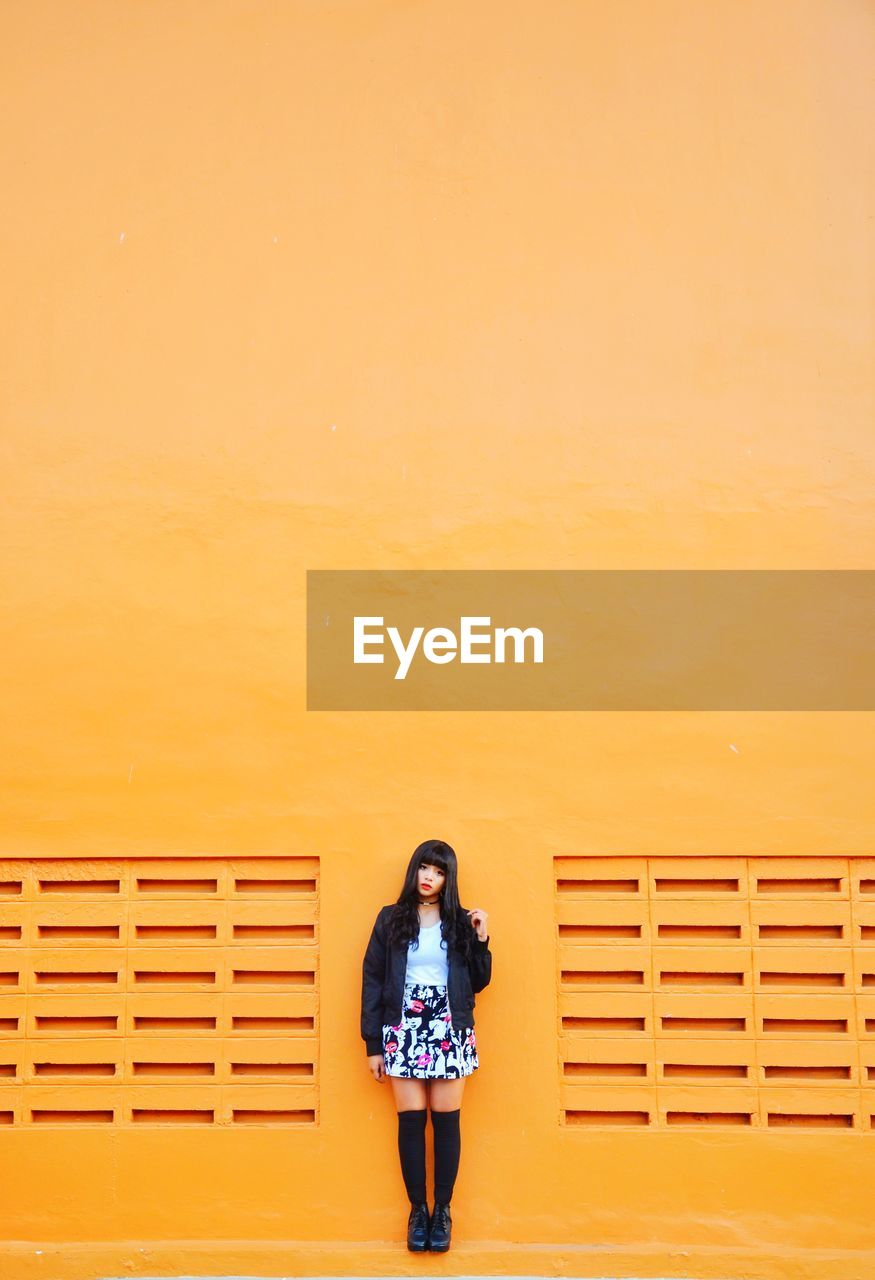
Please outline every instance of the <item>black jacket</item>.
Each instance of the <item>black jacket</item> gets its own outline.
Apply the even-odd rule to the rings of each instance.
[[[371,1056],[383,1052],[382,1024],[395,1025],[401,1022],[403,994],[407,965],[407,947],[388,945],[386,929],[394,904],[381,907],[375,922],[362,963],[361,1035],[365,1042],[367,1055]],[[471,931],[472,939],[471,956],[467,964],[453,948],[448,953],[447,993],[452,1024],[455,1030],[474,1026],[475,993],[487,986],[491,978],[492,954],[489,949],[489,938],[481,942],[466,912],[460,913],[460,927]]]

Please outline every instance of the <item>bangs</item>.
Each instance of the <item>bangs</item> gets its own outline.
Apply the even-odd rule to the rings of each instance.
[[[448,860],[442,848],[437,848],[429,854],[424,854],[419,861],[419,867],[429,865],[437,867],[446,875],[448,870]]]

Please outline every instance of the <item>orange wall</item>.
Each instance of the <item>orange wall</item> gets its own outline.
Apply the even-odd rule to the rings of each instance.
[[[554,856],[852,856],[871,854],[873,718],[867,714],[683,713],[607,714],[305,713],[306,568],[871,568],[873,171],[863,155],[875,106],[872,6],[795,0],[520,4],[238,3],[34,3],[4,7],[0,131],[3,177],[3,704],[6,715],[2,855],[35,877],[40,859],[318,857],[318,1123],[310,1128],[46,1128],[17,1121],[4,1129],[3,1280],[181,1271],[316,1274],[403,1272],[403,1206],[391,1098],[368,1074],[358,1028],[360,958],[377,906],[394,898],[412,847],[437,834],[459,851],[464,902],[488,909],[496,970],[477,1007],[481,1069],[466,1088],[454,1246],[440,1270],[521,1273],[862,1277],[873,1272],[873,1133],[573,1129],[560,1123],[559,944]]]

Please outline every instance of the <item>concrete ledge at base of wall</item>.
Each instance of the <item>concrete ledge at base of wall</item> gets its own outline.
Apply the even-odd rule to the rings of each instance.
[[[44,1241],[0,1241],[0,1278],[7,1280],[281,1280],[394,1280],[398,1277],[439,1277],[448,1280],[665,1280],[874,1280],[875,1249],[803,1249],[793,1246],[788,1223],[788,1240],[734,1244],[694,1244],[651,1242],[574,1245],[547,1242],[467,1241],[459,1237],[447,1254],[409,1253],[403,1236],[397,1241],[327,1241],[200,1239],[48,1242]]]

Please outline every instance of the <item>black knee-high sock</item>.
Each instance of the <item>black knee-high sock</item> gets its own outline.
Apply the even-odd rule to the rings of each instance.
[[[445,1204],[450,1203],[460,1160],[460,1108],[450,1111],[431,1111],[434,1139],[434,1199]]]
[[[427,1113],[425,1109],[398,1111],[398,1146],[403,1177],[411,1204],[418,1205],[426,1201],[425,1133]]]

